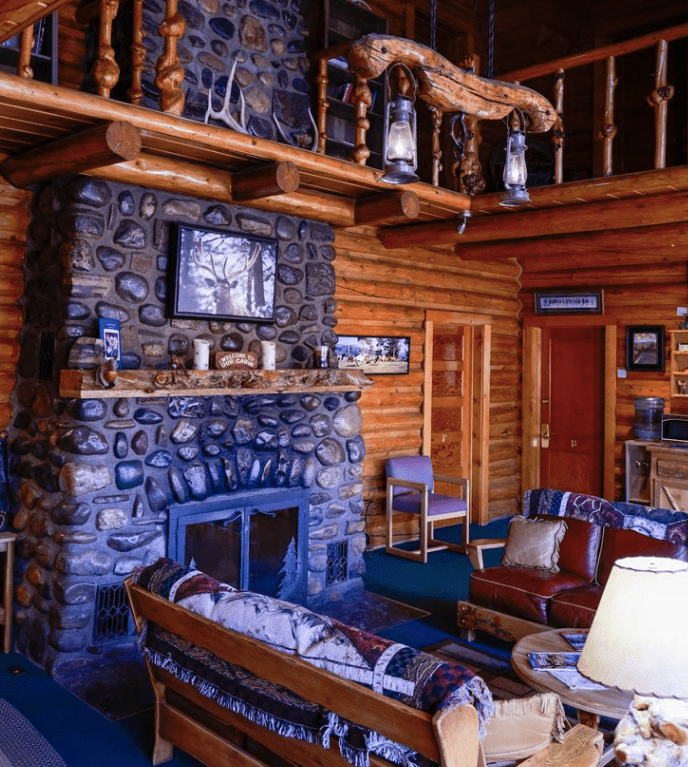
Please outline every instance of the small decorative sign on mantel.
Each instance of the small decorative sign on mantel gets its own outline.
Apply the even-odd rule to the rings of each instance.
[[[251,352],[245,352],[217,352],[215,356],[215,367],[219,370],[252,370],[257,368],[258,364],[258,359],[257,355]]]
[[[535,312],[539,314],[553,314],[557,313],[568,314],[578,313],[589,314],[600,314],[604,313],[603,298],[603,289],[583,292],[553,292],[543,293],[535,291],[534,296]]]

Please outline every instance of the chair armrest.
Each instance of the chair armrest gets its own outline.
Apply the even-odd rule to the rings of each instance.
[[[449,475],[434,474],[433,477],[435,482],[443,482],[456,484],[466,488],[469,486],[469,479],[462,477],[457,477]]]
[[[479,570],[484,569],[483,556],[483,550],[499,548],[505,545],[506,539],[501,539],[476,539],[468,543],[467,548],[467,554],[470,561],[475,570]]]
[[[425,491],[428,486],[424,483],[405,479],[388,477],[387,480],[387,487],[402,487],[417,490],[421,492]]]

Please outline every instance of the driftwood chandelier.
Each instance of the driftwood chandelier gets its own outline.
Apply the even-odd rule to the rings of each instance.
[[[436,0],[432,0],[431,17],[431,47],[407,39],[383,35],[371,34],[351,43],[348,49],[348,64],[351,72],[367,81],[385,75],[387,96],[383,144],[384,181],[392,183],[409,183],[417,180],[417,146],[414,102],[417,96],[427,103],[435,123],[439,125],[444,114],[460,113],[487,120],[503,119],[508,121],[507,156],[504,172],[505,193],[501,204],[508,206],[518,206],[530,202],[526,188],[525,131],[539,133],[551,129],[557,117],[556,110],[548,100],[534,90],[521,85],[481,77],[450,62],[434,50],[436,15]],[[491,63],[494,19],[493,5],[491,1],[489,58]]]

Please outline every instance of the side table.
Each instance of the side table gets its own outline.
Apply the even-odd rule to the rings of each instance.
[[[12,646],[12,615],[13,581],[14,545],[17,535],[11,532],[2,532],[0,535],[0,553],[4,552],[5,556],[4,581],[4,586],[2,594],[2,601],[0,604],[0,623],[3,627],[3,653],[10,653]]]

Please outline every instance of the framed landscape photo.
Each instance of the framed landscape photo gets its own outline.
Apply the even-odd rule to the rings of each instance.
[[[664,326],[627,326],[626,345],[627,358],[626,365],[629,371],[648,371],[663,372],[665,368],[664,342],[665,330]]]
[[[339,369],[357,369],[367,374],[408,374],[409,370],[410,348],[410,337],[350,336],[340,336],[335,347],[335,351]]]
[[[275,286],[278,240],[215,229],[175,224],[172,229],[168,292],[168,315],[174,318],[182,318],[270,322],[274,317]]]

